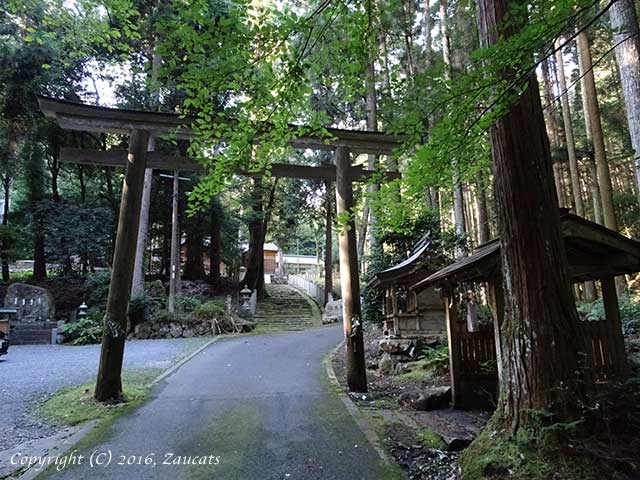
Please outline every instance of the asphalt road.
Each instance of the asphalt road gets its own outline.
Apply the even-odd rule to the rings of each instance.
[[[377,454],[367,441],[328,380],[322,361],[326,354],[341,341],[342,329],[338,326],[297,332],[287,332],[223,340],[212,345],[184,365],[154,390],[152,399],[136,411],[121,418],[99,435],[81,443],[78,454],[86,456],[81,466],[71,466],[50,476],[57,479],[100,478],[173,479],[302,479],[306,480],[321,479],[378,479],[384,477]],[[109,454],[111,458],[110,466],[90,466],[86,458],[93,454],[94,461],[106,462]],[[165,461],[181,463],[165,465]]]

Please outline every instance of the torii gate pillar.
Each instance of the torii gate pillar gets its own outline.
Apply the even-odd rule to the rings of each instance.
[[[122,393],[121,374],[127,326],[127,314],[130,299],[143,189],[149,132],[142,130],[133,130],[130,136],[124,183],[122,190],[118,224],[114,252],[110,285],[106,309],[99,369],[95,397],[99,401],[116,400],[120,398]]]
[[[352,180],[350,176],[351,161],[350,156],[350,150],[346,147],[336,147],[335,152],[336,180],[336,202],[338,218],[342,220],[348,212],[349,218],[342,226],[339,236],[340,278],[343,307],[343,319],[346,347],[347,383],[350,391],[357,392],[367,392],[366,369],[362,325],[359,278],[355,228],[355,223],[352,215],[352,209],[354,205],[353,198]]]

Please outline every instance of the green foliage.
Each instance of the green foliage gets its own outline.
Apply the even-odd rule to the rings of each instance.
[[[102,337],[103,327],[103,320],[104,314],[99,310],[93,310],[88,313],[86,317],[74,320],[76,321],[65,323],[60,332],[65,336],[65,339],[75,345],[83,345],[100,343]]]
[[[213,300],[202,304],[195,309],[195,316],[201,319],[206,320],[210,320],[221,319],[227,315],[225,306],[223,302],[219,300]]]
[[[64,263],[73,256],[90,259],[93,264],[104,265],[108,264],[113,227],[113,211],[105,206],[84,204],[67,201],[63,203],[45,200],[37,203],[34,210],[34,216],[56,220],[43,222],[43,229],[46,239],[47,259],[52,262]]]
[[[425,360],[425,369],[431,369],[439,373],[446,372],[448,368],[449,356],[448,347],[447,343],[444,342],[435,347],[424,347],[419,358]]]
[[[630,296],[627,292],[619,296],[619,307],[623,332],[625,335],[640,334],[640,301],[635,297]],[[578,313],[583,320],[590,321],[597,321],[605,319],[605,312],[603,302],[601,298],[593,302],[582,302],[577,305]]]
[[[91,307],[105,307],[111,279],[111,271],[106,269],[103,270],[98,270],[87,275],[85,285],[86,285],[87,299],[87,304]]]
[[[176,309],[178,312],[186,314],[194,312],[203,304],[199,297],[186,295],[177,295],[175,303]]]

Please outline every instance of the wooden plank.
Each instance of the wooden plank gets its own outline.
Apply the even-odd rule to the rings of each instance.
[[[45,116],[56,120],[62,128],[74,130],[127,134],[133,129],[147,130],[154,136],[171,135],[177,138],[187,139],[195,137],[191,126],[196,119],[182,117],[178,114],[140,111],[101,107],[43,97],[37,97],[40,107]],[[407,140],[407,136],[386,134],[382,132],[358,131],[333,128],[325,128],[326,132],[314,132],[310,127],[297,125],[288,125],[291,136],[288,142],[291,147],[300,149],[333,150],[341,146],[350,149],[352,153],[361,154],[390,155]],[[271,124],[263,123],[258,126],[259,132],[255,139],[258,143],[261,137],[274,128]],[[225,120],[229,125],[234,120]]]
[[[121,149],[112,149],[105,151],[74,148],[62,148],[60,152],[60,162],[68,163],[114,167],[125,167],[127,152]],[[271,164],[270,173],[273,177],[312,179],[335,181],[336,171],[334,166],[316,166],[280,164]],[[157,152],[149,152],[147,158],[148,168],[159,170],[202,171],[203,167],[200,163],[188,157],[164,154]],[[352,181],[365,181],[375,175],[375,171],[365,170],[362,165],[350,166],[349,176]],[[264,172],[255,172],[244,170],[237,170],[237,174],[252,177],[264,176]],[[400,177],[399,172],[382,172],[385,180],[392,180]]]
[[[129,151],[121,198],[110,285],[104,320],[105,324],[103,334],[98,376],[94,397],[99,401],[116,400],[122,396],[121,375],[127,326],[127,314],[130,298],[134,264],[132,260],[135,255],[146,162],[149,133],[144,131],[133,131],[130,136]]]

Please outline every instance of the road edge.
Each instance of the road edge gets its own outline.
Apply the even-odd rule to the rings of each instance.
[[[228,338],[238,336],[236,335],[216,335],[204,344],[192,352],[188,354],[183,358],[173,365],[164,371],[151,381],[148,385],[150,387],[154,386],[177,371],[181,367],[211,345],[215,343],[223,338]]]
[[[351,399],[345,392],[343,386],[339,383],[332,364],[332,359],[338,350],[344,347],[344,341],[330,351],[325,357],[323,361],[329,381],[336,388],[336,392],[355,422],[378,455],[381,461],[390,466],[396,465],[396,462],[391,459],[385,451],[381,443],[380,438],[375,430],[371,426],[369,422]]]

